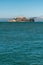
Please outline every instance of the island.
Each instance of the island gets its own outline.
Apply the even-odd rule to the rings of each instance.
[[[20,16],[22,17],[17,17],[9,20],[9,22],[34,22],[34,18],[28,18],[24,17]]]

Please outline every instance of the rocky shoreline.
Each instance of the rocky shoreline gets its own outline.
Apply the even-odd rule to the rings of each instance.
[[[19,17],[15,18],[8,20],[10,22],[34,22],[34,18],[30,18],[22,17]]]

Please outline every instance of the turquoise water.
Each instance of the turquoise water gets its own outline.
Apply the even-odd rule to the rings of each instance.
[[[30,22],[26,23],[27,22],[23,23],[15,23],[3,22],[5,23],[1,22],[3,23],[0,22],[0,65],[43,65],[43,23],[28,23]]]

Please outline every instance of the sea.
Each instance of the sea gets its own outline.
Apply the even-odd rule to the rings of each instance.
[[[43,22],[21,22],[23,23],[19,22],[0,22],[0,65],[43,65]]]

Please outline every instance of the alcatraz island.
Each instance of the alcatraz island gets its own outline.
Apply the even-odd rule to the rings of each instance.
[[[34,22],[34,18],[28,18],[21,16],[19,17],[13,18],[7,21],[12,22]]]

